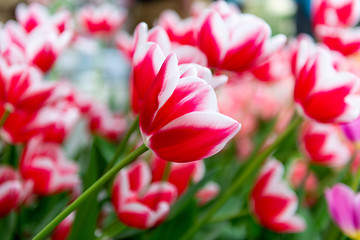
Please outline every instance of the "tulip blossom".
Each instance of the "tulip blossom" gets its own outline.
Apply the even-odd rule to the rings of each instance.
[[[311,7],[312,7],[311,11],[312,17],[312,22],[314,26],[320,25],[324,25],[334,27],[350,27],[355,25],[359,21],[360,15],[360,4],[358,0],[344,0],[340,1],[334,0],[314,0]]]
[[[181,163],[171,163],[169,174],[166,180],[167,181],[175,186],[177,190],[179,196],[186,191],[191,181],[196,182],[200,181],[203,176],[204,176],[205,168],[203,161],[195,161],[197,162]],[[153,182],[161,181],[164,175],[165,167],[167,162],[160,158],[155,156],[152,162],[152,170]]]
[[[321,47],[315,47],[301,43],[297,54],[296,65],[296,72],[295,76],[296,80],[294,94],[294,99],[300,112],[306,116],[316,121],[324,123],[345,122],[349,122],[354,120],[360,115],[360,99],[356,92],[359,87],[359,79],[351,73],[342,71],[337,71],[334,67],[330,53]]]
[[[89,127],[92,132],[100,135],[112,140],[116,141],[122,136],[125,131],[126,127],[126,119],[119,114],[115,114],[111,113],[109,109],[102,105],[93,104],[89,113],[88,112],[89,123]]]
[[[177,162],[186,162],[198,160],[212,156],[221,150],[225,145],[240,129],[240,124],[234,120],[218,112],[216,96],[212,87],[202,79],[195,77],[187,77],[181,78],[176,56],[172,53],[166,59],[162,65],[160,70],[151,84],[146,94],[139,116],[140,128],[144,143],[161,158],[168,161]]]
[[[157,225],[164,221],[169,212],[171,204],[174,202],[177,196],[177,191],[175,186],[167,182],[159,182],[151,183],[151,171],[148,165],[143,161],[139,161],[134,163],[126,168],[121,170],[114,181],[112,195],[112,202],[119,219],[126,225],[142,229],[147,229]]]
[[[64,31],[61,33],[59,33],[55,26],[50,25],[46,25],[36,29],[29,34],[26,40],[24,48],[25,54],[29,62],[30,62],[36,66],[44,72],[49,71],[55,62],[58,57],[65,49],[70,42],[73,34],[69,31]]]
[[[0,103],[4,106],[10,111],[19,110],[30,112],[36,111],[37,110],[44,105],[51,95],[54,90],[54,85],[48,83],[42,82],[42,76],[40,72],[34,68],[23,64],[19,65],[15,65],[9,66],[0,58]]]
[[[197,46],[207,55],[209,66],[231,71],[242,72],[253,66],[258,64],[280,48],[285,44],[286,39],[282,34],[270,39],[271,31],[268,25],[261,19],[249,14],[241,14],[234,11],[222,0],[213,4],[208,11],[206,11],[200,16],[199,27],[196,32],[197,38]]]
[[[16,11],[16,16],[17,20],[23,27],[27,32],[30,32],[43,23],[49,18],[49,13],[47,9],[43,6],[37,3],[29,4],[31,5],[27,6],[23,3],[22,3],[17,6]]]
[[[295,213],[298,203],[297,195],[289,188],[287,184],[282,178],[284,171],[283,165],[275,159],[268,161],[262,169],[256,181],[251,193],[250,202],[250,207],[253,214],[257,221],[263,226],[271,230],[279,233],[300,232],[304,230],[306,226],[304,219]]]
[[[34,138],[28,142],[22,154],[20,162],[20,172],[22,177],[26,180],[32,180],[34,183],[34,193],[41,195],[49,195],[71,190],[79,184],[78,169],[77,165],[66,158],[59,145],[51,143],[42,142],[40,138]]]
[[[359,118],[354,121],[344,124],[341,125],[341,128],[346,137],[352,142],[357,143],[359,143],[360,141],[360,118]]]
[[[11,212],[13,210],[18,207],[22,200],[22,184],[16,172],[10,167],[2,165],[1,167],[0,165],[0,218],[5,216]]]
[[[339,52],[346,56],[357,53],[360,49],[360,28],[351,28],[347,29],[330,27],[329,26],[319,25],[314,30],[320,42],[321,42],[331,49]]]
[[[150,42],[138,45],[132,60],[131,74],[130,81],[130,92],[132,109],[134,113],[138,113],[143,103],[147,91],[153,81],[158,73],[167,55],[167,53],[163,52],[159,45],[153,42]],[[210,83],[213,87],[217,87],[227,81],[227,77],[223,75],[213,76],[210,70],[204,67],[195,64],[187,65],[197,60],[196,59],[197,54],[192,54],[188,55],[180,53],[175,49],[174,52],[182,58],[179,60],[178,64],[182,63],[183,67],[179,66],[182,75],[194,76],[199,77]],[[184,51],[187,46],[182,46]]]
[[[300,140],[301,149],[309,160],[311,162],[315,164],[330,167],[335,167],[344,166],[351,159],[352,151],[351,145],[343,139],[341,131],[338,127],[332,125],[320,124],[312,122],[306,122],[301,129]]]
[[[360,216],[359,201],[360,197],[359,193],[354,193],[354,191],[344,184],[339,183],[334,186],[326,190],[325,194],[329,212],[332,219],[338,226],[345,235],[352,239],[360,239],[360,229],[359,222]]]
[[[202,206],[209,202],[218,196],[218,195],[220,191],[220,186],[215,182],[209,182],[195,194],[196,199],[198,199],[200,207],[201,206]]]
[[[117,7],[110,4],[103,4],[99,6],[90,5],[90,4],[81,8],[78,14],[77,19],[78,17],[78,22],[83,29],[87,32],[91,34],[106,35],[110,35],[114,33],[124,22],[127,16],[126,10]]]

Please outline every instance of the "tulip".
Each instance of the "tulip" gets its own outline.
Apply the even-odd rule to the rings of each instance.
[[[20,180],[19,179],[18,174],[10,167],[2,165],[1,167],[0,165],[0,219],[8,214],[13,210],[18,207],[22,200],[22,190],[23,186]]]
[[[337,51],[346,56],[357,53],[360,49],[360,28],[351,28],[347,29],[330,27],[329,26],[319,25],[314,30],[320,42],[321,42],[331,49]]]
[[[87,33],[101,35],[110,35],[114,33],[123,24],[126,19],[127,15],[127,11],[121,8],[117,8],[117,7],[110,4],[103,4],[99,6],[95,6],[89,4],[81,8],[77,15],[78,21],[80,25]]]
[[[311,6],[312,24],[315,26],[320,25],[324,25],[334,27],[350,27],[355,25],[359,21],[360,15],[360,3],[356,0],[344,0],[340,1],[326,0],[313,0]]]
[[[360,126],[360,118],[356,119],[356,120],[349,123],[343,124],[342,123],[341,128],[343,132],[347,138],[347,139],[351,141],[351,142],[358,143],[360,142],[360,130],[359,132]]]
[[[196,32],[198,46],[206,55],[210,66],[226,70],[241,72],[248,70],[251,67],[260,63],[275,52],[285,44],[286,39],[284,35],[279,35],[271,40],[271,31],[268,25],[261,19],[249,14],[241,14],[232,10],[225,2],[220,1],[213,4],[208,11],[206,11],[200,16],[198,28]]]
[[[334,63],[329,52],[323,48],[319,47],[310,46],[301,42],[297,55],[296,64],[294,99],[299,111],[306,116],[318,122],[324,123],[345,122],[349,122],[354,120],[360,115],[360,99],[355,92],[359,89],[359,79],[354,75],[348,72],[342,71],[337,71],[334,67]]]
[[[174,202],[177,196],[177,191],[175,186],[167,182],[159,182],[151,183],[151,171],[148,165],[143,161],[138,161],[120,171],[114,181],[112,195],[112,202],[119,219],[126,225],[142,229],[147,229],[157,225],[164,221],[169,212],[171,204]]]
[[[218,195],[220,191],[220,186],[215,182],[209,182],[195,194],[195,196],[199,202],[199,205],[202,206],[209,202],[218,196]]]
[[[0,59],[0,100],[1,104],[7,108],[11,113],[15,110],[19,110],[29,112],[33,112],[40,109],[46,102],[50,97],[54,90],[54,85],[42,81],[42,76],[40,72],[36,69],[32,67],[28,66],[24,64],[8,66],[3,59]]]
[[[167,57],[158,73],[147,91],[139,117],[140,128],[144,143],[158,156],[165,160],[175,162],[186,162],[198,160],[212,156],[221,150],[225,145],[240,129],[240,124],[234,120],[218,112],[216,96],[212,87],[202,79],[195,77],[187,77],[181,78],[176,56],[172,54]]]
[[[312,122],[307,122],[301,127],[300,142],[301,148],[302,150],[310,161],[311,162],[318,165],[330,167],[340,167],[345,165],[351,158],[352,154],[352,150],[351,146],[348,142],[344,141],[341,131],[338,127],[332,125],[320,124]]]
[[[275,159],[268,161],[262,169],[252,189],[250,200],[250,209],[256,220],[263,226],[273,231],[280,233],[300,232],[304,230],[306,226],[304,219],[295,213],[298,203],[296,194],[289,188],[287,184],[282,178],[284,171],[283,165]]]
[[[93,104],[91,109],[88,114],[89,122],[89,127],[92,132],[100,135],[105,137],[110,140],[116,141],[122,136],[126,129],[126,124],[127,126],[126,120],[122,115],[116,114],[111,113],[109,109],[102,105],[98,104]]]
[[[34,183],[34,193],[41,195],[49,195],[71,190],[79,184],[78,169],[77,165],[66,158],[59,145],[51,143],[42,142],[40,138],[34,138],[28,142],[22,154],[20,162],[20,172],[23,179],[28,180],[32,180]]]
[[[195,161],[197,162],[179,163],[171,163],[170,170],[169,174],[166,181],[172,184],[177,188],[178,196],[179,196],[185,192],[191,182],[199,182],[204,175],[205,170],[204,161]],[[152,181],[154,182],[161,181],[164,175],[165,167],[167,162],[159,157],[155,156],[152,162],[152,177],[153,175]]]
[[[329,212],[332,219],[338,226],[345,235],[352,239],[360,239],[360,227],[359,222],[360,216],[359,201],[360,197],[359,193],[354,193],[354,191],[344,184],[339,183],[334,186],[326,190],[325,194]]]
[[[17,12],[15,12],[17,20],[23,27],[27,32],[30,32],[43,23],[48,20],[49,16],[49,13],[47,9],[43,6],[37,3],[29,4],[31,5],[27,6],[23,3],[22,3],[17,6],[16,11]]]

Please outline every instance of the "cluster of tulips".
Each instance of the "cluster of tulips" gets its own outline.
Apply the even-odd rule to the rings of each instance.
[[[190,18],[182,19],[174,11],[165,10],[150,30],[146,23],[139,23],[132,35],[120,29],[129,15],[126,10],[111,4],[82,6],[77,12],[61,9],[53,11],[40,4],[20,4],[16,9],[16,21],[7,21],[0,28],[0,239],[9,239],[183,239],[280,239],[320,239],[337,239],[344,235],[352,239],[360,239],[360,205],[358,191],[360,183],[360,154],[358,150],[360,138],[360,30],[353,27],[360,20],[360,2],[356,0],[312,0],[311,16],[316,41],[306,34],[289,39],[283,34],[272,36],[270,26],[259,17],[242,12],[235,6],[220,0],[208,5],[198,3],[192,6]],[[61,72],[56,62],[63,52],[79,47],[85,41],[103,42],[102,47],[116,46],[118,54],[129,63],[129,78],[117,80],[128,82],[127,111],[114,111],[108,103],[101,102],[53,72]],[[87,140],[84,146],[78,146],[73,155],[63,149],[80,131]]]

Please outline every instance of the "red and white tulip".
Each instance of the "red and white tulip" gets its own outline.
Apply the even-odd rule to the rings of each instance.
[[[140,128],[144,142],[156,155],[165,160],[175,162],[186,162],[198,160],[212,156],[221,150],[225,145],[240,129],[240,124],[234,120],[218,112],[217,102],[215,93],[212,87],[202,79],[195,77],[187,77],[181,78],[176,55],[172,54],[167,57],[158,73],[147,91],[139,116]]]
[[[268,161],[262,169],[252,189],[250,200],[250,207],[253,214],[257,221],[263,226],[273,231],[281,233],[300,232],[306,228],[306,224],[303,218],[295,213],[298,205],[298,200],[296,195],[282,178],[284,173],[284,168],[282,164],[276,160],[273,159]]]
[[[71,190],[79,184],[80,182],[78,175],[78,166],[73,162],[67,159],[58,144],[44,142],[39,138],[34,138],[28,142],[22,154],[20,162],[20,172],[23,179],[31,180],[34,184],[33,192],[40,195],[49,195]]]
[[[176,200],[177,194],[176,187],[170,183],[166,182],[157,182],[151,183],[151,171],[148,165],[143,161],[138,161],[120,171],[114,181],[112,195],[112,202],[119,219],[125,224],[132,227],[143,229],[151,228],[159,224],[164,221],[169,212],[172,203]]]

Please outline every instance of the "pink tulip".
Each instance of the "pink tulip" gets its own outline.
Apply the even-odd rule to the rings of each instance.
[[[346,137],[352,142],[357,143],[359,143],[360,141],[360,118],[359,118],[354,121],[344,124],[341,125],[341,128]]]
[[[351,159],[352,151],[351,145],[348,142],[344,141],[341,131],[339,128],[332,125],[313,123],[315,122],[306,122],[301,129],[300,140],[301,149],[305,154],[308,159],[313,163],[319,165],[330,167],[337,167],[344,166]]]
[[[198,47],[207,55],[209,66],[231,71],[242,72],[253,66],[258,64],[280,48],[285,44],[286,39],[283,35],[279,35],[271,39],[271,31],[268,25],[261,19],[249,14],[241,14],[232,10],[224,1],[218,1],[212,5],[208,11],[206,11],[200,16],[198,28],[196,34]]]
[[[220,191],[220,186],[215,182],[209,182],[202,188],[197,192],[195,196],[198,200],[199,201],[199,205],[202,206],[209,202],[218,196],[218,195]]]
[[[270,160],[265,164],[260,173],[251,192],[250,205],[251,210],[254,216],[261,225],[273,231],[281,233],[300,232],[306,228],[306,224],[304,220],[301,216],[294,214],[297,208],[298,202],[296,194],[289,188],[287,184],[282,178],[284,171],[283,165],[276,160]]]
[[[20,173],[25,180],[32,180],[34,183],[34,193],[41,195],[49,195],[71,190],[79,184],[78,169],[77,165],[66,158],[59,145],[51,143],[42,142],[40,138],[34,138],[28,142],[21,156],[20,169]]]
[[[80,25],[87,33],[101,35],[109,35],[113,34],[116,30],[122,26],[125,21],[127,17],[127,12],[126,10],[112,5],[107,3],[108,4],[103,4],[99,6],[91,5],[86,5],[79,10],[77,18]]]
[[[197,162],[181,163],[171,163],[170,171],[167,179],[166,180],[177,188],[178,196],[179,196],[185,192],[191,182],[199,182],[204,175],[205,170],[204,161],[195,161]],[[155,156],[152,162],[152,177],[153,175],[152,181],[154,182],[161,181],[163,177],[167,161]]]
[[[360,197],[359,193],[354,193],[354,191],[344,184],[339,183],[334,186],[326,190],[325,194],[327,202],[330,215],[332,219],[338,226],[345,235],[352,239],[358,239],[360,235],[360,227],[359,223],[360,215],[359,203]]]
[[[216,96],[212,87],[203,80],[196,77],[187,77],[181,78],[176,56],[172,53],[166,59],[162,65],[160,70],[147,91],[139,117],[140,128],[144,142],[156,155],[165,160],[175,162],[186,162],[198,160],[212,156],[221,150],[225,145],[240,129],[240,124],[234,120],[218,112]]]
[[[17,173],[11,167],[2,165],[1,167],[0,165],[0,218],[5,216],[11,212],[13,210],[18,207],[22,200],[22,189],[23,187],[21,181],[20,181]]]
[[[113,185],[112,202],[119,219],[126,225],[142,229],[147,229],[157,225],[164,221],[169,212],[171,204],[174,202],[177,196],[177,191],[175,186],[167,182],[159,182],[151,183],[151,171],[148,165],[144,161],[139,161],[120,171],[115,180]]]
[[[310,46],[307,44],[301,43],[297,54],[296,65],[294,98],[298,108],[304,115],[316,121],[324,123],[345,122],[349,122],[354,120],[360,115],[360,97],[355,93],[359,87],[359,79],[354,75],[348,72],[338,71],[334,68],[334,63],[329,52],[325,48]]]
[[[360,15],[360,3],[356,0],[344,0],[340,1],[328,0],[313,0],[311,8],[312,22],[314,26],[320,25],[324,25],[334,27],[350,27],[355,25],[359,21]]]

